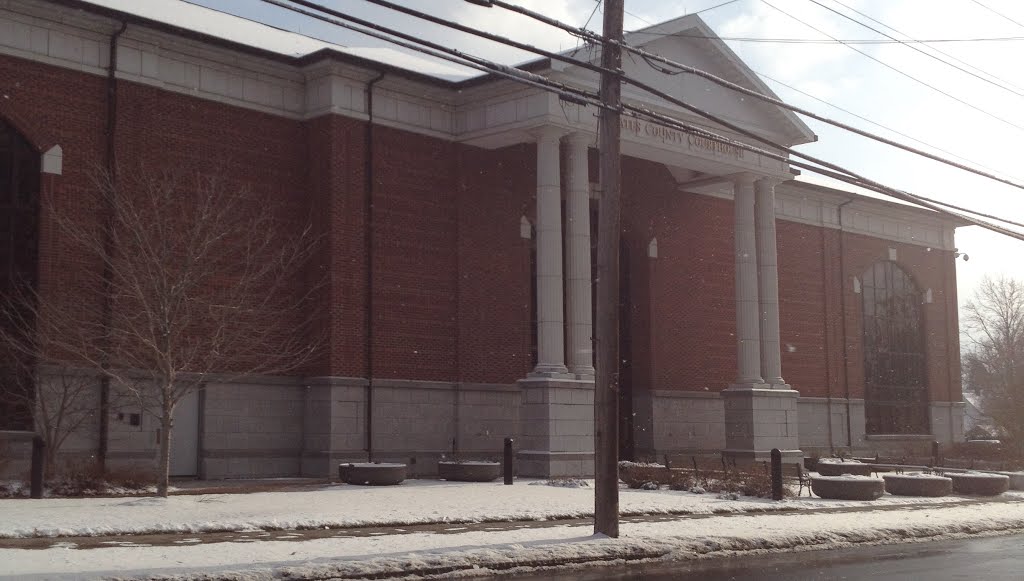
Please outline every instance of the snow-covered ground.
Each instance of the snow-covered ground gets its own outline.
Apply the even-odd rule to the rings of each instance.
[[[594,503],[593,489],[532,485],[520,479],[514,487],[495,483],[451,483],[434,480],[410,480],[398,487],[367,487],[335,484],[312,490],[262,493],[130,498],[68,498],[0,500],[0,538],[42,536],[85,536],[171,532],[186,533],[403,524],[521,520],[544,520],[592,516]],[[860,501],[840,501],[803,497],[779,502],[743,497],[739,500],[725,500],[714,494],[692,494],[687,492],[622,490],[620,496],[621,514],[712,514],[865,505]],[[915,498],[886,496],[871,503],[875,505],[949,502],[950,498]],[[1024,492],[1011,492],[1005,496],[1024,500]]]
[[[622,490],[621,503],[624,513],[734,513],[697,519],[686,518],[622,523],[620,540],[593,536],[590,525],[565,524],[540,527],[495,526],[463,531],[454,524],[441,534],[430,532],[291,540],[286,532],[254,534],[240,542],[193,544],[186,535],[174,546],[118,546],[96,549],[78,549],[65,543],[46,549],[0,549],[0,579],[84,579],[114,575],[125,577],[168,575],[183,579],[204,573],[234,571],[233,580],[280,578],[287,572],[299,577],[410,572],[437,567],[450,569],[629,558],[689,558],[704,554],[744,550],[783,550],[836,547],[868,542],[893,542],[909,538],[948,538],[966,533],[1024,531],[1024,493],[1008,493],[996,502],[963,506],[935,505],[952,499],[911,499],[887,496],[872,502],[793,499],[778,503],[754,499],[733,501],[681,492]],[[167,498],[0,500],[0,532],[7,537],[41,534],[105,534],[114,532],[223,530],[301,526],[337,526],[372,523],[450,522],[588,515],[592,509],[594,490],[545,486],[486,484],[451,484],[435,481],[412,481],[398,488],[331,486],[319,490],[238,495],[182,496]],[[799,509],[867,505],[891,510],[826,513]],[[780,513],[734,514],[746,510],[763,510],[777,507],[795,511]]]

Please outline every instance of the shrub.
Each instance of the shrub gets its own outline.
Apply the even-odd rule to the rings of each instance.
[[[126,468],[101,471],[92,465],[69,466],[60,476],[49,479],[45,485],[45,494],[49,496],[66,497],[117,495],[134,495],[152,493],[155,489],[156,475],[150,470],[135,468]],[[9,498],[28,497],[30,488],[28,481],[14,481],[0,483],[0,498]]]
[[[757,467],[752,467],[750,472],[701,469],[696,472],[692,469],[674,468],[669,469],[659,464],[645,464],[622,462],[620,466],[620,480],[632,489],[645,489],[652,490],[664,485],[672,490],[699,493],[733,493],[756,497],[771,498],[771,475]],[[784,488],[784,495],[790,496],[791,492]]]

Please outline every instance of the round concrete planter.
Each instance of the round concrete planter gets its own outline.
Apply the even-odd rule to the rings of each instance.
[[[356,485],[383,486],[400,484],[406,478],[407,468],[406,464],[392,463],[348,463],[339,465],[339,477],[343,482]]]
[[[502,465],[497,462],[476,461],[460,462],[447,462],[443,461],[438,463],[439,478],[450,481],[475,482],[492,482],[502,475]]]
[[[961,474],[948,474],[952,481],[952,490],[958,493],[985,496],[995,496],[1006,492],[1009,488],[1009,484],[1010,480],[1008,476],[999,474],[973,473],[965,473]]]
[[[1024,472],[1012,472],[1010,473],[1006,473],[1009,479],[1009,486],[1011,490],[1018,490],[1016,491],[1024,490]]]
[[[873,470],[871,464],[864,464],[857,462],[838,462],[819,460],[816,467],[818,473],[822,476],[839,476],[846,474],[857,476],[870,476]]]
[[[887,474],[882,476],[885,484],[885,491],[893,495],[906,496],[937,497],[949,495],[952,491],[952,479],[936,475],[914,474],[903,475]]]
[[[885,490],[885,484],[883,480],[878,478],[848,476],[829,476],[812,478],[811,485],[814,494],[825,499],[852,500],[875,500],[882,496]]]

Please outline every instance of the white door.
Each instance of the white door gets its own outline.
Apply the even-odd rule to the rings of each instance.
[[[170,463],[170,476],[196,476],[198,472],[199,422],[199,391],[192,391],[179,402],[173,413],[173,424],[171,436]]]

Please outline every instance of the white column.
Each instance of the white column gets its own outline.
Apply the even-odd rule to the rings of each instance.
[[[761,374],[765,382],[779,388],[787,388],[781,374],[781,359],[778,284],[778,264],[775,213],[775,181],[769,178],[758,179],[755,185],[756,203],[756,236],[759,282],[761,369]]]
[[[533,376],[554,376],[567,374],[564,352],[563,291],[563,258],[561,224],[560,153],[560,138],[563,131],[553,128],[543,128],[536,133],[537,144],[536,247],[537,332],[538,360]]]
[[[734,181],[736,323],[738,366],[737,384],[746,386],[763,383],[760,364],[760,341],[758,287],[758,274],[756,252],[755,221],[754,176],[744,173]]]
[[[590,210],[588,150],[593,138],[589,134],[577,132],[570,135],[567,140],[568,189],[566,197],[566,238],[567,246],[566,261],[568,302],[567,325],[569,356],[569,370],[579,378],[593,378],[595,371],[593,366]]]

